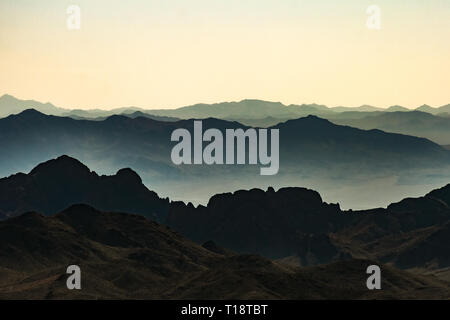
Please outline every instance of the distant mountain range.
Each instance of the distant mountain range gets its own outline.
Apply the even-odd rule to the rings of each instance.
[[[16,114],[21,112],[27,109],[33,108],[43,113],[48,114],[52,114],[59,115],[63,114],[67,110],[59,108],[50,103],[43,103],[33,100],[21,100],[7,94],[0,97],[0,117],[5,117],[12,114]]]
[[[424,137],[442,145],[447,145],[450,141],[450,117],[447,118],[420,111],[413,111],[411,112],[398,112],[382,113],[373,115],[369,115],[360,119],[330,118],[330,121],[342,125],[347,125],[367,130],[374,129],[380,129],[389,132],[418,136],[419,137]]]
[[[119,108],[109,111],[98,109],[83,110],[81,109],[69,109],[58,107],[48,102],[47,103],[43,103],[33,100],[24,100],[18,99],[10,95],[6,94],[0,97],[0,117],[5,117],[12,114],[20,113],[28,109],[34,109],[39,111],[48,115],[71,116],[81,118],[93,118],[109,116],[122,113],[130,113],[144,109],[133,107],[127,107]]]
[[[94,109],[68,109],[57,107],[49,103],[43,103],[32,100],[21,100],[5,93],[0,99],[0,117],[4,117],[12,114],[16,114],[31,108],[49,115],[67,116],[79,118],[93,119],[95,118],[121,114],[131,114],[137,111],[156,116],[184,119],[197,118],[209,118],[211,117],[223,119],[263,119],[267,117],[285,120],[311,115],[323,116],[327,114],[333,114],[345,112],[373,112],[377,111],[382,112],[409,111],[413,110],[400,106],[392,106],[386,109],[365,105],[358,107],[328,107],[324,105],[314,104],[304,104],[300,105],[292,104],[287,106],[279,102],[272,102],[254,99],[248,99],[237,102],[226,102],[211,104],[197,104],[190,106],[181,107],[176,109],[148,109],[136,107],[121,107],[110,110]],[[450,113],[450,104],[435,108],[427,105],[423,105],[415,109],[416,110],[433,114]]]
[[[149,185],[160,194],[176,199],[205,202],[212,194],[244,188],[292,185],[290,186],[328,187],[323,191],[328,200],[341,201],[352,200],[343,207],[370,207],[388,203],[412,192],[408,188],[404,194],[397,194],[390,189],[391,185],[385,185],[378,194],[364,203],[357,203],[358,199],[346,197],[350,193],[348,188],[357,187],[359,193],[371,187],[370,183],[395,176],[406,186],[413,186],[418,194],[422,189],[415,186],[426,184],[426,188],[441,186],[450,175],[450,152],[429,140],[375,130],[367,131],[349,127],[336,125],[327,120],[312,116],[287,121],[272,127],[280,130],[280,169],[278,175],[271,177],[259,177],[259,166],[219,166],[215,165],[177,166],[172,163],[170,155],[173,144],[170,140],[171,133],[178,128],[185,128],[193,132],[193,120],[159,121],[144,117],[113,116],[101,121],[76,120],[66,117],[49,116],[34,110],[27,110],[19,114],[0,119],[0,149],[3,155],[0,159],[0,176],[6,176],[12,173],[28,171],[37,163],[66,154],[79,159],[101,174],[112,174],[124,167],[132,167],[141,175],[145,184]],[[203,120],[203,129],[216,128],[221,130],[246,127],[239,123],[211,118]]]
[[[279,102],[269,102],[267,101],[246,99],[239,102],[227,102],[212,104],[199,104],[173,109],[147,110],[144,112],[155,115],[175,117],[184,119],[195,118],[207,118],[212,117],[224,119],[262,119],[267,117],[271,117],[281,119],[291,119],[311,115],[323,116],[327,115],[338,114],[344,112],[394,112],[421,111],[436,115],[450,112],[450,104],[435,108],[425,105],[419,107],[415,109],[410,109],[400,106],[392,106],[386,109],[365,105],[358,107],[329,107],[322,105],[314,104],[290,105],[286,106]]]
[[[108,111],[99,109],[84,110],[78,109],[71,110],[59,108],[49,103],[44,104],[33,100],[19,100],[9,95],[0,96],[0,118],[12,114],[16,114],[31,108],[48,115],[66,116],[78,120],[91,120],[102,121],[113,115],[124,115],[131,118],[144,117],[156,120],[173,122],[178,120],[195,118],[199,119],[216,118],[231,121],[236,121],[248,126],[257,127],[270,127],[289,120],[314,115],[327,119],[337,124],[348,125],[363,129],[375,129],[427,138],[441,145],[450,145],[450,128],[448,119],[450,118],[450,104],[437,108],[424,105],[413,110],[400,106],[392,106],[386,109],[365,105],[356,108],[344,107],[329,108],[323,105],[314,104],[292,105],[287,106],[277,102],[271,102],[259,100],[245,100],[238,102],[231,102],[212,104],[200,104],[174,109],[164,109],[154,110],[132,107],[116,108]]]
[[[0,222],[0,298],[31,299],[73,298],[182,299],[375,299],[394,298],[421,299],[425,298],[446,299],[450,297],[450,255],[450,185],[433,191],[423,197],[405,199],[384,209],[360,211],[342,211],[338,205],[325,203],[317,192],[302,188],[291,188],[241,191],[213,196],[206,207],[163,200],[142,185],[139,176],[130,169],[124,169],[110,177],[98,176],[78,161],[66,156],[39,165],[27,175],[19,174],[0,180],[0,209],[6,221]],[[76,263],[82,268],[84,282],[82,291],[65,290],[65,266]],[[365,286],[366,267],[372,264],[382,265],[383,290],[370,292]],[[107,209],[105,213],[79,201]],[[120,213],[124,207],[140,215]],[[170,228],[149,220],[143,216],[159,220]],[[282,259],[272,261],[253,253]],[[66,207],[58,213],[57,208]]]
[[[441,113],[434,115],[430,113],[419,111],[409,111],[391,111],[387,112],[383,111],[346,111],[338,113],[324,114],[319,116],[336,124],[345,125],[367,130],[378,129],[388,132],[403,134],[426,138],[442,145],[448,145],[450,142],[450,114],[446,113]],[[264,118],[240,119],[231,119],[246,125],[256,127],[271,127],[281,122],[289,120],[288,118],[284,119],[269,117]]]

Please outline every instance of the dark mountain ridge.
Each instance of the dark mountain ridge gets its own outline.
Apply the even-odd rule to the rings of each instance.
[[[370,114],[362,118],[353,119],[341,117],[339,118],[328,118],[333,122],[340,125],[347,125],[367,130],[374,129],[380,129],[388,132],[406,134],[421,137],[425,137],[439,144],[445,145],[450,143],[450,119],[419,111],[402,112],[396,112],[376,114]]]
[[[195,209],[192,205],[176,202],[171,204],[168,215],[167,224],[199,243],[212,239],[222,246],[241,252],[256,253],[271,257],[284,257],[295,253],[299,246],[304,234],[329,233],[337,230],[345,224],[347,219],[340,210],[337,204],[325,204],[317,192],[303,188],[283,188],[275,192],[271,187],[267,192],[259,189],[242,190],[232,193],[215,195],[210,200],[207,206],[199,206]]]
[[[220,246],[241,253],[259,254],[272,258],[295,256],[305,265],[321,264],[351,258],[379,260],[385,263],[392,263],[403,268],[419,267],[434,270],[450,266],[448,255],[450,242],[444,241],[448,236],[450,216],[450,185],[433,191],[421,198],[408,198],[384,208],[361,211],[342,211],[338,204],[325,203],[318,192],[304,188],[292,187],[275,190],[271,187],[264,191],[260,189],[240,190],[233,193],[218,194],[210,198],[208,205],[195,207],[190,203],[186,204],[179,201],[171,202],[167,199],[160,199],[156,194],[145,187],[137,174],[130,169],[123,169],[113,176],[99,176],[75,159],[64,156],[39,165],[28,174],[18,174],[0,180],[0,211],[5,219],[29,211],[35,211],[50,215],[77,203],[84,203],[110,211],[136,213],[165,224],[196,242],[201,243],[211,240]],[[417,248],[434,254],[421,254],[419,260],[410,258]]]

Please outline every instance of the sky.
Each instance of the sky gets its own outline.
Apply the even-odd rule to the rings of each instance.
[[[149,108],[174,108],[193,104],[240,100],[248,98],[282,102],[286,104],[316,103],[331,106],[357,106],[365,104],[381,107],[396,105],[414,108],[423,104],[438,106],[450,103],[450,0],[206,0],[0,0],[0,94],[10,94],[22,99],[33,99],[67,108],[110,108],[130,106]],[[69,4],[80,7],[80,30],[70,30],[67,26]],[[366,11],[370,5],[377,5],[380,10],[380,29],[369,29],[366,24],[369,15]]]

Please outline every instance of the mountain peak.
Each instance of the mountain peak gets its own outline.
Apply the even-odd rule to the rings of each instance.
[[[293,126],[300,125],[312,125],[317,126],[318,124],[325,125],[334,126],[334,124],[329,121],[330,120],[324,119],[315,115],[308,115],[308,116],[295,119],[289,120],[281,124],[275,126],[275,127],[284,126],[290,126],[295,125]]]
[[[304,118],[312,120],[314,119],[315,120],[319,119],[324,120],[326,119],[321,119],[321,118],[315,115],[309,115]]]
[[[127,182],[131,182],[139,184],[143,183],[142,182],[142,180],[140,176],[133,170],[129,168],[124,168],[117,171],[116,176],[127,181]]]
[[[408,111],[410,110],[402,106],[398,105],[394,105],[389,107],[385,110],[388,111],[394,112],[399,111]]]
[[[14,217],[15,221],[20,221],[21,224],[24,225],[34,226],[38,224],[44,217],[43,215],[35,211],[29,211],[27,212],[26,212],[17,217]]]
[[[281,102],[269,101],[257,99],[244,99],[239,102],[239,103],[260,104],[270,105],[277,106],[283,106],[283,104]]]
[[[15,99],[13,100],[17,99],[13,96],[8,94],[5,94],[1,96],[0,99],[3,99],[1,100],[6,99],[10,100]]]
[[[100,211],[91,206],[86,204],[78,203],[79,204],[74,204],[65,209],[57,214],[58,217],[62,219],[67,218],[79,219],[84,217],[85,218],[91,218],[92,220],[92,217],[100,214]]]
[[[148,216],[157,221],[162,221],[166,215],[169,203],[167,199],[160,199],[158,195],[146,187],[137,173],[128,168],[119,170],[116,175],[99,175],[77,160],[67,155],[64,155],[40,164],[33,169],[29,174],[11,176],[0,180],[0,216],[9,217],[16,216],[30,210],[35,210],[47,216],[61,211],[75,204],[85,204],[99,210],[140,214]],[[90,212],[94,209],[81,205],[77,205],[70,210]],[[24,193],[28,196],[23,198]]]
[[[81,172],[90,174],[89,168],[76,159],[66,155],[63,155],[55,159],[50,160],[40,164],[31,170],[30,175],[35,175],[43,173],[50,173],[54,174],[56,171],[60,172],[60,171]]]
[[[106,118],[105,121],[112,122],[120,122],[128,120],[130,120],[130,118],[125,115],[121,114],[117,115],[117,113]]]
[[[33,108],[29,108],[17,114],[16,116],[20,117],[33,118],[46,116],[45,114],[40,112],[37,110]]]
[[[434,111],[435,108],[432,107],[426,104],[424,104],[422,105],[417,108],[416,109],[416,110],[423,111]]]
[[[450,184],[447,184],[447,185],[439,189],[436,189],[430,192],[425,196],[437,199],[444,202],[450,207]]]

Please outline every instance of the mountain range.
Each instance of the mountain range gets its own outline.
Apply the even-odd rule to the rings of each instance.
[[[301,188],[283,188],[276,191],[270,189],[265,192],[258,189],[246,191],[242,190],[231,194],[216,195],[210,199],[207,206],[192,207],[183,203],[174,203],[170,206],[167,224],[190,238],[200,242],[212,239],[221,245],[236,251],[257,253],[272,258],[295,256],[301,265],[325,263],[350,257],[377,260],[404,268],[422,268],[441,269],[450,267],[450,184],[419,198],[408,198],[390,205],[385,209],[373,209],[361,211],[342,211],[338,204],[326,204],[317,192]]]
[[[107,117],[112,115],[125,114],[130,114],[136,112],[140,112],[157,116],[171,117],[183,119],[198,118],[244,119],[262,119],[268,117],[278,118],[286,120],[303,116],[314,115],[323,116],[326,114],[333,114],[345,112],[376,112],[409,111],[413,110],[400,106],[392,106],[385,109],[368,105],[364,105],[357,107],[328,107],[324,105],[317,104],[285,105],[279,102],[272,102],[254,99],[246,99],[239,102],[226,102],[211,104],[198,104],[182,107],[175,109],[148,109],[137,107],[120,107],[109,110],[97,109],[70,109],[57,107],[50,103],[43,103],[33,100],[22,100],[7,94],[0,97],[0,117],[4,117],[12,114],[16,114],[28,109],[32,108],[49,115],[68,116],[72,117],[93,119],[99,117]],[[450,104],[434,108],[428,105],[422,105],[414,110],[425,112],[433,114],[450,113]]]
[[[450,141],[450,118],[447,113],[433,114],[421,111],[409,111],[373,111],[369,112],[363,111],[345,111],[340,113],[326,114],[321,115],[321,117],[339,125],[345,125],[366,130],[377,129],[389,132],[426,138],[441,145],[448,145]],[[259,119],[232,119],[249,126],[264,127],[268,127],[273,126],[284,120],[272,117],[267,117]]]
[[[0,180],[0,190],[8,192],[0,201],[5,220],[0,222],[0,297],[27,299],[96,299],[100,298],[155,299],[386,299],[394,298],[413,299],[419,298],[448,299],[450,295],[450,227],[450,185],[435,190],[420,198],[408,198],[382,209],[359,211],[342,211],[338,204],[325,203],[318,192],[304,188],[255,189],[215,195],[205,207],[160,199],[156,194],[143,186],[139,177],[130,169],[123,169],[112,177],[99,176],[73,158],[63,156],[38,165],[27,175],[19,174]],[[68,291],[65,286],[65,268],[70,264],[78,264],[83,270],[83,291]],[[383,271],[383,290],[371,292],[365,287],[366,267],[372,264],[380,265]],[[122,213],[126,209],[139,214]],[[94,209],[94,205],[108,210]],[[158,219],[163,225],[150,220]]]
[[[379,129],[388,132],[397,133],[416,136],[423,137],[442,145],[446,145],[449,144],[450,138],[450,118],[433,115],[429,113],[420,111],[412,111],[410,112],[397,112],[370,114],[362,118],[356,119],[340,117],[328,118],[331,122],[341,125],[346,125],[366,130],[375,129]]]
[[[427,138],[439,144],[446,145],[450,144],[450,128],[448,121],[450,110],[450,104],[435,108],[423,105],[415,109],[410,109],[396,105],[385,109],[366,105],[358,107],[336,107],[330,108],[324,105],[312,104],[292,105],[286,106],[281,103],[247,99],[239,102],[230,102],[211,104],[200,104],[174,109],[146,109],[135,107],[127,107],[115,108],[111,110],[93,109],[84,110],[80,109],[65,109],[57,107],[49,103],[42,103],[32,100],[21,100],[9,95],[5,95],[0,98],[0,118],[19,113],[31,108],[45,114],[69,117],[78,120],[95,120],[100,121],[114,115],[124,115],[132,118],[145,117],[160,121],[174,121],[193,118],[203,119],[208,118],[217,118],[230,121],[237,121],[245,125],[255,127],[271,127],[288,120],[314,115],[327,119],[337,124],[348,125],[363,129],[375,129]]]
[[[0,147],[2,154],[0,161],[0,175],[5,176],[13,172],[28,172],[37,163],[66,154],[79,159],[100,174],[113,174],[123,167],[131,167],[141,174],[144,183],[165,197],[204,204],[212,194],[244,188],[260,187],[304,186],[321,189],[328,202],[340,201],[344,207],[365,208],[386,204],[407,195],[420,195],[424,190],[444,184],[450,175],[450,151],[426,139],[374,130],[363,130],[334,124],[327,120],[312,116],[286,121],[270,128],[280,130],[280,170],[276,176],[266,177],[259,176],[259,167],[248,165],[238,166],[198,165],[175,166],[170,159],[171,149],[175,144],[170,138],[172,132],[179,128],[185,128],[193,132],[193,120],[160,121],[144,117],[111,116],[104,120],[77,120],[67,117],[48,116],[30,108],[19,114],[0,119]],[[203,120],[203,129],[216,128],[223,132],[227,129],[248,128],[237,122],[210,118]],[[372,198],[358,199],[348,196],[355,186],[360,193],[366,192]],[[378,183],[384,183],[384,188],[380,189]],[[374,197],[374,189],[379,193]]]
[[[416,267],[438,269],[450,267],[449,245],[450,207],[450,185],[433,191],[421,198],[408,198],[387,207],[362,211],[342,210],[339,205],[324,202],[318,192],[300,187],[282,188],[276,191],[272,187],[265,191],[260,189],[242,190],[231,193],[213,195],[206,206],[162,199],[143,185],[139,176],[130,169],[123,169],[113,176],[99,176],[75,159],[65,156],[38,165],[28,174],[17,174],[0,180],[0,213],[4,219],[13,217],[29,211],[52,215],[74,204],[83,203],[103,210],[135,213],[167,225],[196,242],[201,243],[211,240],[223,247],[242,253],[260,254],[270,258],[296,257],[301,265],[313,265],[319,263],[327,263],[345,258],[374,259],[404,268]],[[424,250],[420,255],[410,250]]]

